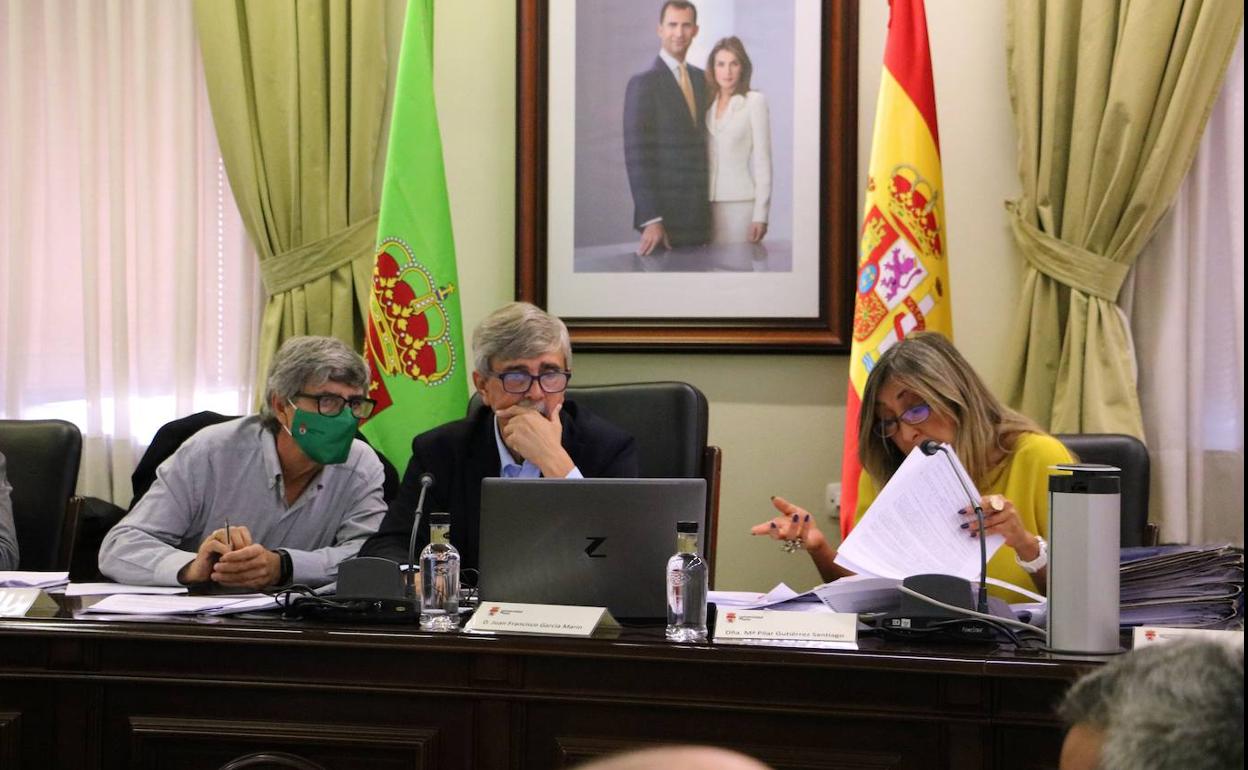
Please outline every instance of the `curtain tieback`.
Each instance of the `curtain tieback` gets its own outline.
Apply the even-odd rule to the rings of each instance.
[[[272,296],[302,286],[360,257],[373,255],[375,251],[378,216],[374,214],[316,241],[295,248],[260,261],[261,276],[267,295]]]
[[[1083,249],[1053,237],[1023,219],[1017,202],[1007,200],[1006,205],[1016,242],[1030,265],[1041,273],[1077,291],[1115,303],[1122,285],[1129,271],[1129,266]]]

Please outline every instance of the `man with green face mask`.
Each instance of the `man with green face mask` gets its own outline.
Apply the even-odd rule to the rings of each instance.
[[[99,556],[100,571],[117,582],[148,585],[213,584],[223,587],[258,589],[291,583],[319,586],[335,579],[339,562],[356,555],[363,541],[377,529],[384,512],[382,465],[372,448],[354,438],[359,420],[370,415],[375,403],[365,396],[369,373],[362,357],[336,338],[296,336],[281,346],[270,367],[262,413],[203,428],[158,468],[156,481],[129,513],[105,538]]]

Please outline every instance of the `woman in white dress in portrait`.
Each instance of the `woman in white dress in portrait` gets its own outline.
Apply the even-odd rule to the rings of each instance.
[[[748,243],[759,244],[767,233],[772,181],[769,113],[766,100],[762,92],[750,90],[752,64],[740,39],[734,36],[720,39],[712,49],[705,72],[708,83],[708,92],[713,98],[706,115],[709,162],[709,186],[713,225],[712,244]]]

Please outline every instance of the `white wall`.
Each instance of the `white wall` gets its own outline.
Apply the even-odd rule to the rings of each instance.
[[[839,478],[847,367],[845,355],[638,355],[578,354],[574,364],[579,384],[662,379],[683,379],[701,388],[711,401],[710,439],[724,450],[724,480],[720,514],[718,588],[765,590],[781,580],[801,589],[819,580],[807,557],[783,555],[775,544],[751,539],[748,526],[769,516],[769,495],[781,494],[821,515],[825,483]],[[928,0],[927,5],[942,148],[956,341],[975,367],[991,382],[1000,376],[1021,274],[1021,258],[1009,236],[1001,202],[1018,194],[1014,134],[1005,77],[1005,4],[992,0]],[[514,2],[438,2],[435,34],[437,91],[456,238],[466,333],[493,308],[513,298],[515,157],[515,6]],[[859,190],[864,186],[888,15],[887,0],[864,0],[860,7]]]

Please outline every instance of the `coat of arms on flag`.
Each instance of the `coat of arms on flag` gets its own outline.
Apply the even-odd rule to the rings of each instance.
[[[843,450],[841,531],[847,536],[867,482],[858,460],[858,427],[862,395],[871,369],[887,349],[914,331],[933,330],[952,336],[944,236],[943,187],[932,73],[923,0],[890,0],[891,13],[875,121],[860,242]]]

